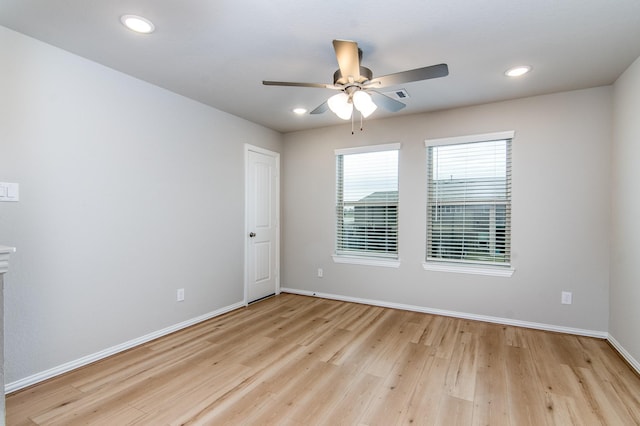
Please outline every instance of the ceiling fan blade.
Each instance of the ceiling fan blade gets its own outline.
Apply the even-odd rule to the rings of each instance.
[[[402,109],[406,106],[405,104],[377,91],[373,90],[368,90],[367,92],[371,93],[375,103],[381,106],[385,109],[392,112],[396,112]]]
[[[328,101],[325,101],[316,108],[309,113],[312,114],[321,114],[327,111],[328,109]]]
[[[280,86],[306,87],[316,88],[339,89],[341,88],[331,84],[313,83],[291,82],[269,81],[262,81],[263,85]]]
[[[374,78],[366,85],[369,87],[373,87],[377,88],[395,85],[417,81],[447,76],[449,73],[447,64],[440,64],[396,73]]]
[[[343,40],[333,40],[333,44],[341,75],[341,78],[337,80],[337,83],[344,84],[349,82],[349,76],[355,81],[359,80],[360,72],[360,64],[358,47],[356,42]]]

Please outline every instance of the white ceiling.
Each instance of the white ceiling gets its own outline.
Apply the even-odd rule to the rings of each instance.
[[[640,0],[371,0],[367,1],[351,0],[139,0],[1,0],[0,5],[0,24],[123,72],[278,131],[286,132],[342,123],[334,114],[295,116],[290,110],[301,105],[311,111],[335,92],[325,89],[263,86],[261,80],[331,83],[337,66],[331,41],[337,38],[357,41],[364,53],[362,64],[373,70],[373,77],[444,62],[449,65],[449,77],[402,85],[410,94],[405,110],[392,114],[379,109],[368,119],[434,110],[610,84],[640,55]],[[139,14],[153,21],[157,29],[152,35],[138,35],[124,28],[118,18],[124,14]],[[530,64],[534,71],[519,79],[507,79],[502,72],[516,64]]]

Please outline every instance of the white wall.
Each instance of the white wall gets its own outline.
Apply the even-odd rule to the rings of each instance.
[[[20,183],[20,203],[0,203],[0,242],[19,248],[12,258],[12,269],[5,277],[5,328],[6,379],[9,383],[216,310],[243,301],[244,193],[244,142],[280,152],[283,139],[280,134],[177,95],[66,52],[0,27],[0,181]],[[185,288],[186,301],[176,303],[176,288]]]
[[[286,134],[284,148],[283,261],[282,287],[315,292],[559,326],[606,333],[608,329],[609,265],[608,229],[609,217],[609,154],[611,134],[611,87],[602,87],[439,112],[364,122],[365,131],[351,136],[350,125]],[[421,264],[425,256],[426,164],[425,139],[484,133],[515,130],[513,145],[512,263],[516,270],[512,278],[491,277],[424,271]],[[347,147],[401,141],[400,164],[400,187],[399,250],[402,263],[399,269],[333,263],[331,257],[334,247],[335,149]],[[560,305],[561,290],[573,291],[573,305]],[[325,277],[317,279],[316,272],[321,266]]]
[[[638,363],[636,368],[640,367],[640,228],[639,221],[640,213],[640,57],[623,74],[614,85],[614,133],[611,163],[612,176],[611,215],[611,271],[610,334]]]

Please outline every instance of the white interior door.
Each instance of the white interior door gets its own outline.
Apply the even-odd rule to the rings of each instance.
[[[279,293],[279,276],[278,272],[279,256],[279,154],[247,145],[246,152],[246,246],[245,302],[249,303],[267,296]]]

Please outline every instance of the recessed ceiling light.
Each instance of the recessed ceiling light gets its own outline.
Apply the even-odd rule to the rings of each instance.
[[[292,110],[295,114],[300,115],[302,115],[306,113],[308,111],[304,108],[295,108]]]
[[[531,71],[531,67],[529,66],[518,66],[510,68],[506,72],[505,70],[505,75],[509,77],[518,77],[523,75]]]
[[[120,19],[123,25],[124,25],[131,30],[139,33],[146,34],[152,33],[156,29],[152,22],[145,18],[140,16],[132,15],[123,15]]]

